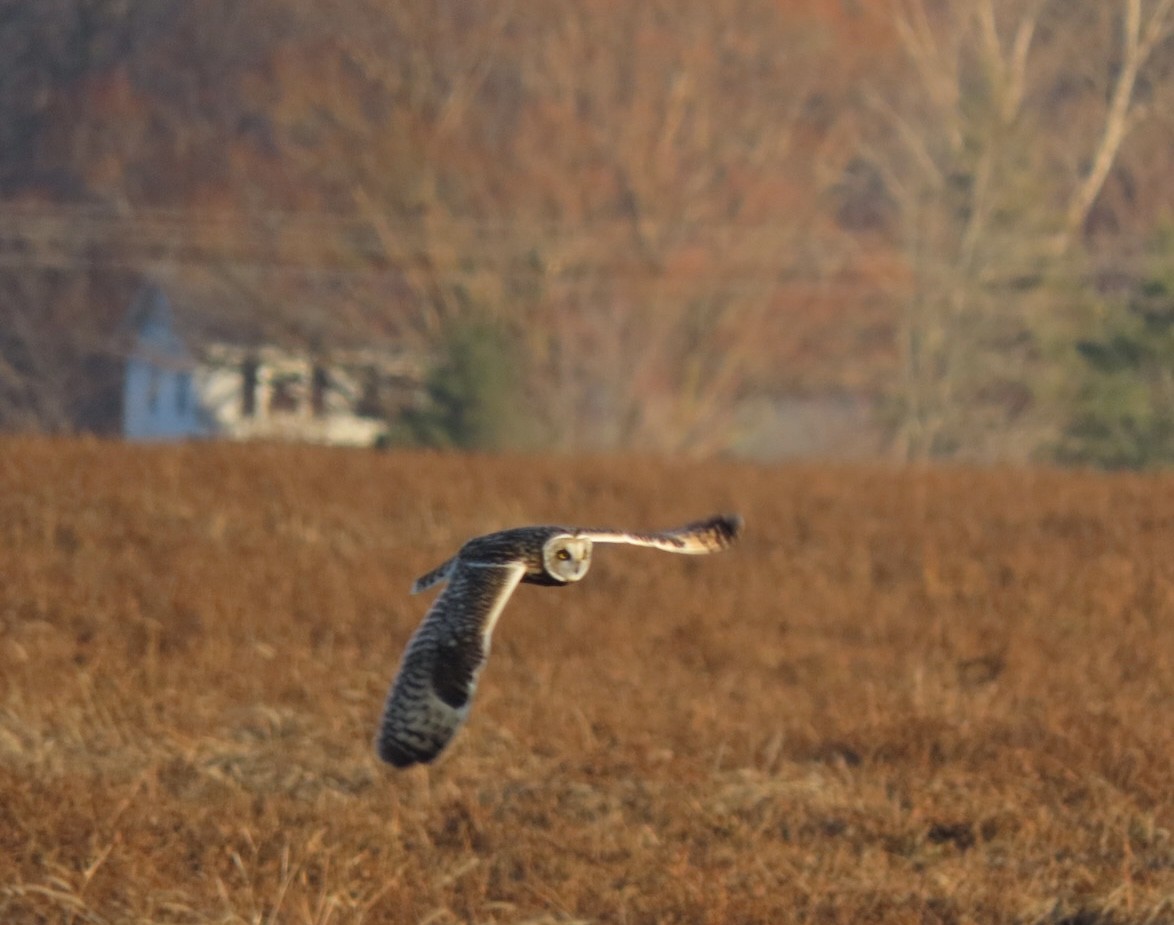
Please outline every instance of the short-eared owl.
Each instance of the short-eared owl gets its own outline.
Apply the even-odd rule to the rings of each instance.
[[[725,549],[735,541],[741,526],[740,517],[721,515],[660,533],[634,533],[621,530],[536,526],[506,530],[468,540],[455,556],[414,582],[413,594],[447,581],[411,639],[387,698],[376,745],[380,758],[399,768],[434,760],[444,749],[467,717],[480,670],[489,654],[492,630],[513,590],[522,582],[556,587],[581,580],[589,570],[593,543],[617,543],[650,547],[681,554],[705,554]]]

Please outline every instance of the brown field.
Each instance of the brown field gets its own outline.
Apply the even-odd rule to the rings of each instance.
[[[149,450],[99,442],[0,441],[0,922],[226,922],[1029,923],[1088,925],[1174,922],[1174,479],[1026,471],[927,471],[674,464],[646,459],[490,458],[209,445]],[[541,520],[660,527],[726,508],[746,515],[745,541],[733,552],[697,559],[612,547],[599,550],[589,579],[567,590],[522,586],[501,621],[470,723],[437,766],[400,773],[379,765],[370,746],[387,684],[429,597],[409,597],[408,584],[474,533]]]

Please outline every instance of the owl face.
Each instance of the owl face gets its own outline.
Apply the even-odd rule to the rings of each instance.
[[[592,545],[590,538],[561,534],[548,539],[542,548],[543,566],[547,575],[559,582],[572,582],[580,580],[586,575],[590,565]]]

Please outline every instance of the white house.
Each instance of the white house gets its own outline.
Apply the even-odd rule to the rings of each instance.
[[[426,362],[417,354],[372,348],[340,348],[316,353],[268,343],[250,343],[198,338],[177,324],[175,311],[164,289],[153,283],[142,288],[130,312],[131,343],[126,362],[123,389],[123,435],[133,441],[164,441],[199,438],[256,439],[358,446],[377,446],[386,440],[389,413],[417,402],[422,393]]]
[[[161,289],[150,285],[141,292],[132,311],[133,343],[126,361],[122,400],[123,435],[129,440],[172,440],[212,435],[211,422],[202,412],[195,386],[196,360],[176,331],[170,304]]]

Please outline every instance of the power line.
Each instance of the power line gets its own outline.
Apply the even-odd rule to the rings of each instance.
[[[0,203],[0,267],[64,270],[100,268],[141,272],[170,267],[218,267],[251,274],[280,273],[327,279],[371,279],[387,274],[420,269],[438,282],[466,283],[479,272],[494,272],[505,278],[532,278],[580,287],[600,278],[658,279],[671,274],[654,257],[640,255],[639,236],[630,220],[602,218],[574,224],[507,218],[364,216],[334,211],[270,210],[240,213],[160,207],[120,210],[105,205]],[[759,292],[797,285],[831,285],[842,264],[852,265],[852,249],[841,246],[830,259],[817,244],[801,236],[793,223],[780,220],[760,223],[704,222],[690,224],[687,231],[666,234],[668,252],[674,244],[710,250],[713,264],[681,276],[697,285],[721,286],[725,291]],[[1021,265],[998,264],[997,277],[1011,282],[1038,273],[1041,263],[1023,255]],[[1126,273],[1142,270],[1147,257],[1140,249],[1116,258],[1113,269]],[[918,261],[918,272],[937,272],[932,265]],[[841,292],[854,286],[841,280],[833,284]],[[880,285],[861,281],[860,287]]]

